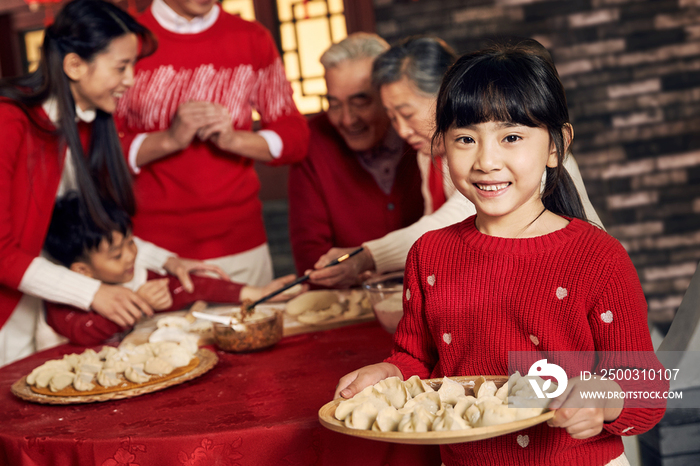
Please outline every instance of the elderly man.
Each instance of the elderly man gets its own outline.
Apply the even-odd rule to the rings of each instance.
[[[310,121],[310,147],[305,160],[291,167],[289,179],[289,210],[291,243],[298,273],[312,269],[319,258],[333,247],[347,247],[354,246],[412,224],[420,218],[423,212],[423,199],[421,193],[421,178],[415,151],[405,144],[392,128],[377,91],[371,84],[372,65],[375,58],[389,48],[388,44],[376,34],[356,33],[329,48],[321,57],[327,86],[328,111]]]

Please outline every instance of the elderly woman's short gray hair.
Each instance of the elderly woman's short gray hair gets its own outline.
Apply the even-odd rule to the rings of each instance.
[[[350,35],[340,42],[329,47],[321,56],[320,61],[326,70],[334,67],[347,60],[365,58],[375,58],[389,49],[389,44],[379,36],[375,34],[363,32],[358,32]]]
[[[375,59],[373,64],[372,83],[376,88],[399,81],[405,76],[414,84],[419,91],[429,96],[436,96],[443,78],[448,69],[458,59],[456,54],[443,40],[433,37],[417,36],[408,38],[393,46],[387,51]]]

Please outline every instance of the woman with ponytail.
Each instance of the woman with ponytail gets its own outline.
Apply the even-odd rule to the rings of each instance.
[[[126,288],[105,284],[56,265],[40,255],[56,198],[70,190],[76,190],[95,224],[108,233],[115,227],[102,206],[104,202],[110,202],[132,215],[135,208],[130,176],[123,157],[112,116],[119,98],[133,83],[133,70],[137,59],[153,52],[156,44],[150,32],[118,7],[102,0],[76,0],[65,5],[45,34],[40,65],[35,72],[23,77],[0,80],[0,282],[0,366],[27,355],[35,350],[34,331],[41,321],[41,299],[72,305],[84,310],[92,310],[123,326],[131,325],[143,314],[152,315],[152,309],[144,300]],[[146,244],[152,267],[163,268],[181,277],[198,264],[173,257],[165,250]]]

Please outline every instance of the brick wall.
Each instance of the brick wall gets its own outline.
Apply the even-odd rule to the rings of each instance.
[[[459,52],[473,50],[500,36],[525,36],[537,39],[551,51],[565,86],[575,135],[573,150],[579,163],[592,202],[609,232],[623,243],[635,264],[649,304],[650,319],[663,329],[670,323],[700,258],[700,0],[374,0],[378,33],[391,42],[411,34],[431,34],[443,38]]]

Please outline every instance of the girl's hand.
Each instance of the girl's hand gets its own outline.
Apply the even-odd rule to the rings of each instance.
[[[198,260],[186,259],[175,256],[171,256],[165,263],[163,267],[167,272],[177,277],[180,281],[184,289],[190,294],[195,290],[191,279],[189,275],[192,272],[196,272],[200,275],[207,275],[206,271],[212,273],[224,281],[230,281],[228,275],[218,266],[206,263]]]
[[[362,281],[364,277],[363,273],[375,269],[374,261],[368,248],[364,247],[363,251],[337,265],[323,269],[323,267],[340,256],[352,252],[358,248],[331,248],[327,253],[320,257],[314,266],[315,270],[311,272],[310,281],[315,284],[327,287],[347,288],[357,284]]]
[[[604,422],[614,421],[620,414],[625,401],[621,398],[605,399],[583,399],[581,392],[599,392],[603,393],[623,391],[615,381],[595,378],[585,381],[581,380],[579,376],[569,380],[565,392],[550,403],[549,408],[556,410],[554,417],[548,422],[549,426],[564,428],[574,439],[585,439],[597,435],[602,431]]]
[[[132,327],[138,319],[144,314],[149,316],[153,316],[153,310],[144,300],[135,293],[128,289],[121,286],[109,285],[103,283],[98,289],[92,302],[91,307],[94,311],[124,328]]]
[[[276,279],[274,280],[264,287],[245,286],[241,289],[240,298],[241,301],[249,300],[250,301],[255,301],[283,287],[296,279],[295,275],[291,274]],[[298,284],[269,299],[269,302],[277,302],[286,301],[294,297],[307,290],[309,286]]]
[[[172,296],[168,288],[169,278],[164,278],[162,279],[156,279],[148,281],[137,290],[136,294],[144,299],[153,309],[158,311],[166,309],[172,306],[173,302]]]
[[[393,364],[383,362],[377,364],[366,366],[360,369],[354,371],[344,376],[340,379],[335,391],[334,400],[341,397],[347,399],[351,398],[365,388],[389,377],[397,376],[403,381],[403,376],[399,369]]]

